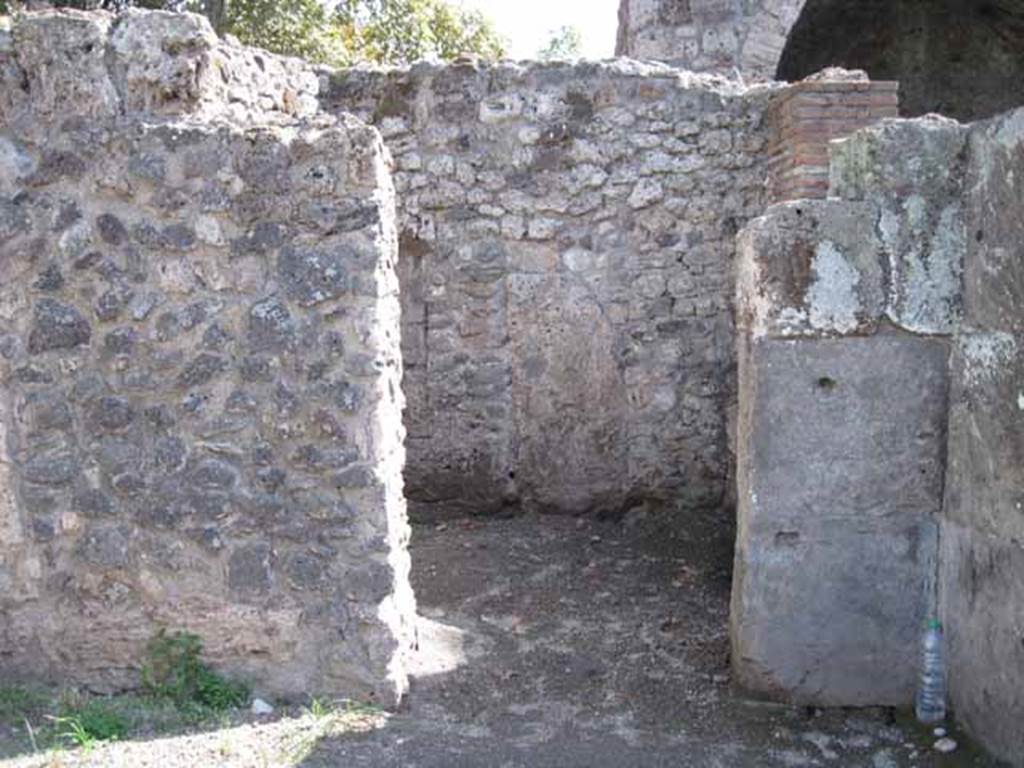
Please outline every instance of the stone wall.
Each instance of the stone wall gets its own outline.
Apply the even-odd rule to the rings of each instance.
[[[901,114],[909,117],[936,112],[965,121],[988,117],[1024,103],[1018,85],[1024,75],[1024,0],[807,0],[781,57],[777,74],[778,80],[797,81],[825,67],[834,66],[866,70],[873,80],[898,80],[901,84]]]
[[[847,136],[855,131],[884,119],[898,116],[898,83],[869,81],[865,73],[828,69],[790,87],[772,103],[767,117],[771,128],[769,195],[771,200],[778,201],[827,197],[829,189],[829,145],[832,140]]]
[[[620,0],[617,55],[669,62],[688,69],[730,75],[739,74],[748,79],[773,80],[789,34],[799,17],[806,0],[639,0]]]
[[[939,523],[944,503],[951,339],[962,319],[962,280],[967,236],[962,197],[967,129],[952,120],[932,118],[915,121],[887,121],[832,145],[830,199],[795,201],[772,207],[741,234],[739,293],[740,357],[740,425],[738,431],[738,536],[733,595],[733,663],[741,684],[763,693],[810,704],[911,706],[916,684],[920,639],[926,619],[937,615],[936,580]]]
[[[799,81],[829,66],[865,70],[874,81],[898,81],[901,85],[901,115],[914,116],[935,112],[967,121],[988,117],[1023,103],[1016,86],[1024,73],[1020,50],[1024,42],[1024,0],[755,0],[620,0],[617,54],[667,62],[696,71],[742,76],[745,80]]]
[[[952,700],[958,717],[1001,756],[1020,762],[1024,614],[1023,554],[1024,282],[1019,257],[1024,111],[969,127],[941,118],[884,122],[830,146],[828,199],[765,203],[820,187],[772,185],[769,149],[807,140],[816,175],[826,140],[879,115],[857,103],[863,84],[751,88],[654,64],[438,65],[314,74],[302,64],[219,42],[199,16],[46,13],[21,17],[0,39],[0,674],[52,678],[107,690],[134,685],[144,644],[160,626],[197,632],[215,663],[273,695],[329,691],[394,703],[402,693],[413,624],[403,487],[402,383],[409,394],[407,490],[423,514],[527,510],[619,513],[648,498],[692,507],[722,505],[730,490],[729,422],[737,401],[738,540],[733,601],[733,660],[740,683],[775,697],[827,705],[910,704],[923,619],[938,613],[948,632]],[[623,3],[628,21],[645,9],[701,33],[697,54],[713,54],[716,23],[736,23],[732,2]],[[733,61],[758,49],[742,36]],[[793,97],[824,91],[826,105]],[[766,0],[753,13],[784,13]]]
[[[726,428],[735,385],[731,306],[734,232],[763,207],[767,137],[764,114],[772,88],[748,90],[670,69],[633,63],[484,66],[465,61],[450,66],[418,65],[406,70],[338,72],[329,78],[324,98],[327,108],[353,111],[378,125],[395,157],[399,208],[408,441],[407,494],[420,512],[492,512],[507,506],[568,512],[623,511],[644,498],[672,499],[690,507],[720,505],[727,492],[730,461]]]
[[[300,64],[219,43],[201,17],[140,12],[121,16],[45,13],[17,18],[12,32],[0,35],[0,337],[0,669],[5,680],[28,675],[105,690],[137,684],[140,655],[159,626],[198,633],[213,663],[254,683],[259,692],[297,696],[320,690],[395,702],[406,686],[401,653],[408,646],[414,606],[408,581],[407,530],[401,487],[402,446],[398,296],[393,190],[379,133],[352,118],[316,115],[316,78]]]
[[[970,127],[940,118],[885,122],[832,145],[830,199],[775,205],[741,232],[739,292],[740,361],[739,532],[733,599],[733,661],[741,683],[772,696],[814,703],[910,705],[924,617],[939,616],[946,630],[951,701],[956,716],[997,755],[1018,766],[1024,750],[1019,723],[1024,664],[1022,514],[1024,285],[1019,260],[1023,113],[1019,111]]]
[[[964,280],[963,324],[953,357],[948,476],[942,536],[941,613],[948,632],[952,705],[971,730],[1003,758],[1018,766],[1024,763],[1024,729],[1020,726],[1024,705],[1024,262],[1021,250],[1024,228],[1020,214],[1024,200],[1024,111],[1020,110],[972,128],[967,143],[967,169],[964,181],[967,240]]]
[[[747,688],[795,702],[828,706],[911,705],[915,688],[919,635],[929,610],[928,591],[934,573],[936,521],[942,506],[949,341],[903,310],[903,299],[915,305],[934,302],[937,287],[916,282],[916,271],[957,253],[914,253],[878,239],[879,212],[873,199],[867,202],[801,200],[772,207],[741,234],[740,321],[740,416],[738,430],[738,534],[732,603],[733,664],[738,681]]]

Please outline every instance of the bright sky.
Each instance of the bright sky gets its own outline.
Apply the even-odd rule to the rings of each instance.
[[[493,20],[498,32],[508,41],[510,58],[516,59],[535,58],[539,49],[545,46],[553,31],[564,25],[575,25],[583,37],[582,55],[587,58],[607,58],[614,55],[619,0],[460,0],[465,7],[480,10]]]

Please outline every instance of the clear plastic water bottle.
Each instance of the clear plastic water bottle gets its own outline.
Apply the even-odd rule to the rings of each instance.
[[[943,721],[946,716],[946,696],[944,654],[941,624],[935,620],[929,620],[923,640],[920,676],[915,704],[915,710],[918,721],[927,725]]]

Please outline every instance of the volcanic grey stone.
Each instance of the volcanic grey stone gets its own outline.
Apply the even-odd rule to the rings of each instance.
[[[351,251],[347,249],[329,251],[302,249],[289,246],[282,250],[277,261],[277,273],[288,296],[303,306],[311,306],[342,295],[348,290],[349,284],[346,262],[351,256]]]
[[[236,548],[232,553],[228,562],[228,584],[231,589],[244,593],[262,594],[268,592],[272,585],[271,555],[272,551],[269,544],[260,542],[246,545]]]
[[[110,497],[100,490],[87,488],[75,493],[73,499],[72,508],[87,516],[93,516],[98,517],[111,515],[114,511],[114,504]]]
[[[312,589],[320,586],[324,580],[326,568],[324,559],[314,554],[302,552],[297,552],[287,558],[284,564],[284,570],[289,580],[294,587],[301,589]]]
[[[115,290],[111,290],[103,293],[96,302],[94,309],[97,318],[103,322],[110,322],[117,319],[127,302],[128,298],[122,291]]]
[[[134,328],[127,327],[123,328],[118,328],[108,333],[104,338],[104,346],[107,351],[113,354],[129,355],[133,352],[138,341],[138,333]]]
[[[92,528],[84,534],[78,546],[78,552],[83,561],[92,565],[112,569],[121,569],[127,567],[130,559],[129,548],[129,538],[125,531],[117,527]]]
[[[43,154],[35,172],[28,180],[29,184],[42,186],[51,184],[66,178],[74,180],[80,178],[85,172],[86,166],[82,158],[71,152],[64,150],[47,150]]]
[[[72,425],[72,414],[70,406],[61,395],[40,394],[38,397],[34,397],[30,402],[32,422],[34,428],[41,431],[58,430],[67,428]]]
[[[96,218],[96,228],[102,240],[109,245],[121,245],[127,238],[127,231],[121,220],[116,216],[112,214],[102,214]]]
[[[232,250],[235,255],[242,256],[265,254],[275,249],[282,244],[287,233],[286,227],[282,224],[275,222],[260,222],[244,237],[232,242]]]
[[[34,309],[34,322],[29,338],[28,350],[34,355],[53,350],[70,349],[89,344],[91,337],[91,328],[87,320],[74,306],[52,299],[44,298],[37,302]]]
[[[249,312],[248,337],[252,350],[257,352],[271,350],[279,350],[288,345],[295,333],[294,323],[290,312],[285,304],[273,298],[269,298],[255,304]]]
[[[801,703],[821,705],[911,705],[915,688],[918,643],[926,612],[926,587],[935,568],[934,541],[943,488],[948,344],[901,334],[859,338],[752,341],[740,354],[741,410],[738,437],[739,526],[732,606],[732,664],[738,682],[751,690]]]
[[[188,455],[188,451],[184,441],[177,437],[166,436],[157,440],[155,446],[155,455],[158,466],[165,472],[176,472],[184,468]]]
[[[209,383],[221,375],[228,367],[227,361],[224,357],[214,354],[204,352],[193,359],[182,372],[178,378],[179,386],[188,387],[195,387]]]
[[[200,463],[190,475],[191,482],[197,487],[201,489],[218,490],[229,489],[233,487],[237,480],[237,470],[225,462],[215,459],[206,459]]]
[[[131,424],[136,416],[135,411],[127,399],[116,396],[105,396],[98,399],[90,409],[89,421],[92,428],[98,431],[115,432],[123,430]]]
[[[55,486],[67,485],[77,476],[80,466],[78,459],[73,453],[59,453],[51,455],[42,455],[31,458],[23,467],[23,477],[30,482],[42,485]]]
[[[147,489],[148,485],[146,477],[135,471],[128,471],[115,475],[111,480],[111,485],[118,494],[125,497],[137,497],[142,495]]]
[[[64,284],[64,279],[59,267],[55,264],[50,264],[41,272],[39,277],[33,285],[36,289],[46,292],[51,292],[60,290]]]

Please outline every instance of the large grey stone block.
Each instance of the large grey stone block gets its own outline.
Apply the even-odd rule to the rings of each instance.
[[[964,198],[969,236],[964,275],[964,327],[959,335],[952,361],[947,485],[943,520],[940,588],[942,615],[949,640],[949,677],[952,704],[960,721],[996,754],[1016,765],[1024,765],[1024,729],[1021,724],[1024,693],[1024,265],[1019,254],[1024,228],[1019,211],[1024,190],[1021,149],[1024,145],[1024,110],[1018,110],[970,128]]]
[[[1024,230],[1020,214],[1024,199],[1024,109],[1018,109],[986,123],[979,124],[971,131],[968,144],[971,160],[966,179],[969,230],[968,251],[964,277],[965,321],[972,329],[1012,333],[1019,337],[1024,336],[1024,261],[1021,257],[1020,245]]]
[[[741,350],[738,442],[739,518],[732,612],[733,664],[739,683],[755,692],[792,701],[823,705],[907,705],[912,701],[919,635],[925,611],[925,594],[934,566],[934,530],[941,503],[945,433],[947,344],[941,341],[894,334],[851,338],[755,341]]]
[[[951,704],[959,720],[997,756],[1017,766],[1024,765],[1024,730],[1021,719],[1024,708],[1024,545],[1021,540],[1001,537],[947,520],[943,523],[941,553],[942,615],[946,631]]]
[[[971,732],[998,755],[1020,766],[1024,755],[1024,732],[1020,720],[1024,707],[1024,338],[1005,332],[969,333],[959,338],[953,359],[948,468],[942,539],[940,587],[942,616],[948,636],[948,669],[952,707]],[[999,301],[999,295],[990,295],[993,310]]]

